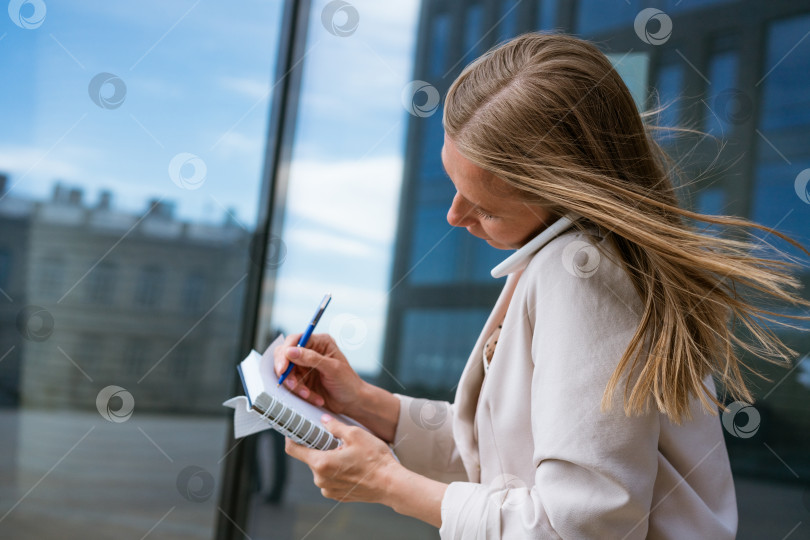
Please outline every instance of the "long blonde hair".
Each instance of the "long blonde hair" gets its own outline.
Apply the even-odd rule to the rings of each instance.
[[[740,295],[740,286],[767,299],[807,308],[810,304],[795,293],[800,284],[789,272],[796,262],[752,255],[752,229],[775,235],[809,254],[801,245],[777,231],[737,217],[706,216],[680,208],[671,177],[670,161],[654,139],[626,86],[604,54],[588,42],[562,34],[526,33],[493,49],[465,68],[447,91],[443,121],[446,134],[466,158],[520,190],[527,201],[544,205],[558,215],[571,210],[583,217],[582,226],[597,225],[614,246],[645,307],[638,328],[609,381],[602,399],[602,408],[610,407],[612,395],[626,371],[638,375],[625,378],[624,410],[627,415],[647,413],[652,397],[658,410],[677,423],[690,418],[689,401],[695,395],[713,415],[722,404],[702,381],[712,373],[734,399],[753,402],[742,371],[743,363],[734,346],[771,362],[788,363],[797,354],[760,323],[766,321],[796,328],[774,317],[788,317],[758,306]],[[688,220],[697,220],[748,233],[742,239],[699,232]],[[751,344],[734,335],[735,321],[749,331]]]

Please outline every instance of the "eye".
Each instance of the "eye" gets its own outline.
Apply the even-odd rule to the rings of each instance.
[[[488,214],[484,212],[480,209],[475,207],[474,211],[477,215],[483,219],[488,220],[494,219],[496,217],[495,216]]]

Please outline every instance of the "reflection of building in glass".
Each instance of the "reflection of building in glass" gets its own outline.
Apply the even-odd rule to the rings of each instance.
[[[142,215],[115,210],[111,205],[112,193],[102,192],[97,205],[85,204],[82,191],[57,184],[49,201],[25,201],[8,194],[0,203],[2,234],[0,238],[0,285],[11,299],[3,304],[0,346],[4,352],[14,347],[0,370],[3,402],[36,407],[68,407],[93,408],[100,388],[117,384],[133,394],[139,411],[220,413],[232,375],[240,326],[242,292],[247,270],[243,265],[250,234],[231,221],[221,224],[188,223],[174,218],[172,204],[155,199]]]
[[[810,39],[805,39],[810,28],[810,0],[639,0],[625,1],[581,0],[497,1],[423,1],[413,78],[433,84],[442,95],[466,64],[499,41],[526,31],[557,29],[592,39],[617,63],[628,52],[645,54],[648,60],[647,105],[665,104],[658,123],[670,126],[689,126],[709,133],[714,137],[664,135],[662,140],[677,159],[684,158],[686,176],[697,181],[681,194],[684,205],[700,212],[739,215],[776,228],[810,245],[810,196],[801,197],[797,176],[810,166],[810,92]],[[428,117],[411,116],[408,130],[402,199],[384,356],[386,369],[401,383],[389,382],[390,388],[449,397],[481,327],[502,285],[488,276],[489,269],[507,253],[493,250],[461,230],[452,230],[444,218],[455,190],[441,168],[440,157],[443,136],[440,109]],[[789,371],[759,362],[754,364],[770,376],[771,382],[756,380],[764,417],[770,413],[769,444],[783,443],[784,455],[800,455],[808,448],[797,444],[793,434],[806,431],[810,420],[808,387],[799,380],[802,370]],[[782,333],[787,343],[802,354],[810,350],[807,333]],[[638,29],[637,18],[646,7],[662,11],[644,27]],[[774,393],[768,393],[775,383],[784,378]],[[810,275],[804,272],[803,281],[810,286]],[[667,32],[667,21],[672,23],[671,35]],[[714,160],[711,174],[704,174]]]

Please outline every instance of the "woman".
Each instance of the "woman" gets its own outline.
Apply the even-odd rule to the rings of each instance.
[[[772,314],[737,296],[740,285],[791,305],[810,305],[790,291],[798,284],[785,270],[788,264],[752,256],[748,242],[698,233],[687,218],[730,227],[765,230],[799,246],[779,233],[741,219],[698,215],[679,208],[665,158],[649,135],[625,85],[602,53],[589,43],[562,35],[526,34],[502,45],[470,64],[449,89],[445,104],[442,161],[457,191],[446,219],[497,248],[518,250],[492,272],[509,277],[464,369],[453,405],[392,394],[361,381],[328,335],[314,336],[309,350],[293,347],[298,335],[277,351],[275,370],[281,374],[291,359],[297,366],[287,381],[303,398],[359,420],[378,436],[325,418],[326,426],[344,442],[339,449],[323,453],[287,442],[287,453],[309,464],[324,496],[343,501],[376,501],[439,527],[441,538],[734,538],[738,523],[732,478],[719,420],[713,374],[734,399],[751,401],[733,344],[767,359],[788,361],[793,353],[757,323]],[[731,331],[732,319],[745,324],[754,344],[741,342]],[[396,461],[383,441],[391,443],[400,461]]]

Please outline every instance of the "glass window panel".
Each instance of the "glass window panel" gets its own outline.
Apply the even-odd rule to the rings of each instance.
[[[810,25],[810,16],[805,15],[798,17],[776,22],[771,27],[768,33],[768,44],[765,67],[760,84],[764,86],[762,96],[762,106],[761,129],[770,130],[810,125],[810,94],[807,90],[810,79],[810,41],[805,39]]]
[[[502,0],[499,4],[500,8],[498,28],[497,32],[499,42],[509,38],[515,36],[517,32],[517,22],[521,1],[519,0]]]
[[[430,74],[435,78],[444,76],[444,71],[448,68],[447,61],[449,42],[449,37],[450,19],[447,13],[436,15],[431,24],[432,29],[431,36],[432,47],[430,53]]]
[[[658,118],[658,125],[666,127],[678,127],[681,119],[682,102],[683,98],[682,94],[684,82],[684,69],[682,65],[678,64],[669,64],[661,67],[659,70],[656,88],[660,106],[663,107]],[[666,135],[661,137],[666,140]]]
[[[206,279],[205,275],[195,271],[187,275],[185,279],[181,304],[184,311],[191,313],[196,313],[200,311],[204,304]]]
[[[557,28],[558,24],[558,14],[559,0],[538,0],[539,4],[537,11],[538,16],[537,27],[540,30],[552,30]]]
[[[136,304],[145,307],[156,307],[161,298],[163,293],[165,278],[165,273],[163,269],[155,266],[146,266],[141,269],[136,286],[135,296],[134,300]]]
[[[732,3],[737,0],[665,0],[663,9],[668,13],[679,13],[708,7],[712,7],[716,5]],[[729,6],[729,9],[733,9],[735,6]]]
[[[403,320],[403,334],[408,337],[402,341],[399,357],[402,361],[395,375],[411,392],[449,392],[457,383],[464,366],[489,313],[489,309],[452,310],[448,309],[413,309],[405,312]],[[453,335],[453,339],[446,338]]]
[[[458,279],[457,270],[465,232],[450,226],[446,219],[449,204],[423,205],[416,210],[410,264],[411,271],[408,280],[416,284],[427,283],[435,284],[452,282]]]
[[[96,266],[88,276],[87,281],[87,299],[89,303],[104,304],[108,304],[112,302],[115,289],[115,284],[117,272],[117,265],[107,261],[103,261]]]
[[[240,295],[248,266],[248,240],[256,221],[282,1],[250,2],[238,9],[222,3],[144,1],[136,3],[48,2],[44,20],[35,20],[38,2],[15,2],[21,13],[9,13],[0,31],[0,71],[15,74],[0,86],[0,114],[5,124],[0,136],[0,249],[11,252],[10,280],[0,303],[0,456],[0,536],[11,538],[212,538],[228,412],[221,404],[231,391],[241,326],[241,310],[232,310],[232,295]],[[184,275],[205,272],[211,292],[193,314],[178,309]]]
[[[636,16],[643,7],[640,0],[614,0],[610,1],[600,0],[580,0],[577,6],[576,17],[576,32],[582,35],[596,34],[620,27],[627,26],[632,26]]]
[[[483,40],[483,5],[479,3],[475,3],[467,8],[466,18],[464,28],[464,46],[465,56],[464,63],[468,64],[478,57],[482,51],[481,43]]]
[[[11,271],[13,264],[11,251],[4,248],[0,248],[0,289],[6,289],[10,280]]]
[[[649,73],[649,65],[650,61],[648,53],[641,52],[637,53],[631,52],[625,53],[611,53],[606,55],[611,62],[614,68],[621,77],[631,93],[639,111],[645,110],[645,106],[647,99],[647,93]]]
[[[432,177],[439,174],[445,177],[441,159],[441,149],[443,145],[444,137],[444,130],[442,125],[441,110],[437,110],[437,112],[429,117],[420,119],[420,129],[421,133],[420,142],[421,148],[419,157],[420,169],[420,175],[424,178]]]
[[[728,51],[714,55],[709,66],[709,79],[711,83],[707,89],[707,108],[705,116],[706,131],[717,137],[728,136],[733,126],[731,121],[735,112],[734,106],[740,106],[741,102],[733,99],[739,68],[739,55],[734,51]]]
[[[810,203],[808,203],[806,171],[810,166],[810,151],[804,142],[810,135],[810,101],[806,89],[810,81],[810,43],[805,39],[810,23],[810,15],[773,22],[768,31],[766,60],[761,81],[762,91],[757,148],[757,167],[755,171],[755,187],[752,196],[752,218],[789,234],[804,242],[810,242],[810,233],[807,225],[810,221]],[[798,250],[784,245],[787,251],[798,255]]]
[[[801,199],[797,190],[800,183],[799,175],[810,166],[810,152],[800,160],[789,163],[776,160],[762,160],[755,171],[755,185],[752,195],[753,206],[751,218],[755,221],[776,228],[781,232],[788,234],[807,245],[810,241],[810,204]],[[769,236],[770,242],[777,242],[779,247],[796,256],[803,256],[798,250]],[[809,184],[804,182],[805,192],[803,196],[807,197],[807,188]]]

